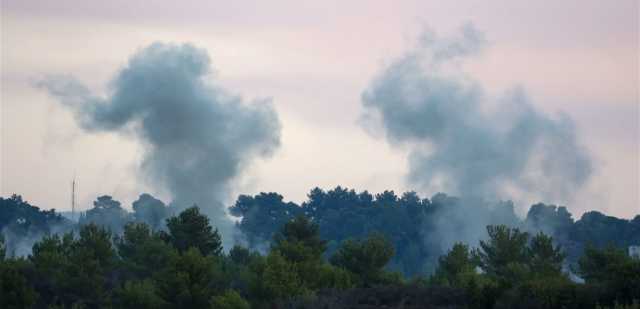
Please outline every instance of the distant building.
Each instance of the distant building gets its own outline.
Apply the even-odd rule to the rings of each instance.
[[[633,257],[634,258],[640,259],[640,246],[636,246],[638,245],[634,246],[629,246],[628,248],[628,252],[629,256]]]

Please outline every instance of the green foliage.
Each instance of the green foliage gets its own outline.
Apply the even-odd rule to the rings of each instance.
[[[465,229],[466,223],[456,218],[457,214],[466,212],[465,205],[454,198],[441,194],[436,195],[430,200],[421,198],[414,192],[407,192],[398,197],[392,190],[373,195],[367,191],[359,192],[338,186],[331,190],[325,191],[316,187],[308,195],[308,200],[300,205],[282,202],[282,196],[275,193],[262,193],[253,197],[241,195],[231,209],[231,214],[242,218],[238,226],[248,238],[250,247],[257,248],[276,234],[278,229],[302,213],[318,226],[320,238],[328,240],[325,256],[331,256],[344,240],[364,238],[369,234],[377,232],[383,234],[394,246],[395,253],[388,265],[389,269],[400,272],[408,276],[423,275],[433,269],[433,264],[441,253],[442,241],[433,230],[445,228],[454,231]],[[497,219],[489,221],[499,223],[516,223],[517,218],[513,212],[513,208],[499,205],[495,207],[473,207],[468,210],[481,212],[483,217]],[[445,226],[440,222],[448,222]]]
[[[203,308],[208,306],[210,297],[215,291],[211,283],[216,275],[216,264],[215,257],[203,255],[197,248],[193,247],[178,255],[175,255],[168,265],[154,276],[158,290],[158,294],[165,300],[177,308]]]
[[[235,245],[229,252],[229,256],[232,261],[237,264],[242,265],[248,265],[250,261],[251,257],[251,253],[248,249],[238,245]]]
[[[284,224],[302,213],[319,226],[320,237],[328,241],[326,256],[331,256],[344,240],[351,238],[363,238],[373,232],[380,232],[394,244],[395,253],[388,267],[401,272],[406,276],[426,275],[435,269],[439,257],[451,245],[449,236],[458,235],[460,240],[469,240],[484,232],[484,226],[471,224],[469,219],[473,218],[490,225],[506,225],[522,228],[533,233],[541,231],[554,237],[555,244],[561,245],[570,264],[576,264],[586,243],[593,241],[600,247],[612,242],[620,248],[640,243],[640,215],[632,220],[619,219],[596,212],[585,213],[579,220],[574,220],[566,207],[541,204],[532,205],[524,222],[518,218],[511,203],[500,203],[488,205],[480,203],[461,203],[457,198],[438,193],[429,199],[420,197],[414,192],[406,192],[398,197],[392,190],[373,195],[367,191],[359,192],[339,186],[327,191],[317,188],[309,192],[307,201],[299,205],[289,202],[283,202],[283,197],[276,193],[264,193],[254,196],[241,195],[230,209],[233,216],[241,217],[238,227],[248,239],[249,248],[258,249],[271,239]],[[445,240],[441,235],[449,235]]]
[[[562,276],[562,265],[565,258],[565,255],[559,245],[554,246],[553,242],[553,238],[541,232],[540,232],[531,239],[529,250],[529,259],[530,271],[535,275],[541,277],[545,277]]]
[[[581,308],[581,303],[594,304],[584,297],[577,298],[578,288],[576,284],[570,281],[566,274],[562,273],[562,267],[565,256],[560,246],[554,245],[552,237],[540,232],[530,239],[528,234],[516,228],[510,228],[506,226],[487,226],[489,239],[485,241],[480,241],[478,249],[473,250],[471,258],[466,253],[468,249],[464,244],[452,249],[448,255],[441,259],[438,274],[454,282],[467,290],[473,307],[480,308]],[[468,271],[475,263],[483,270],[483,274]],[[457,279],[463,269],[467,270],[466,275],[462,271],[461,279]]]
[[[348,271],[356,275],[361,284],[365,286],[369,286],[387,282],[387,280],[393,280],[393,276],[389,276],[384,272],[384,268],[393,256],[394,252],[392,244],[381,234],[371,234],[368,238],[359,241],[355,240],[346,240],[338,250],[331,258],[331,263]]]
[[[318,225],[312,222],[306,216],[298,216],[285,224],[280,234],[276,235],[273,248],[281,253],[283,257],[292,262],[302,262],[312,260],[319,260],[326,248],[326,241],[322,240],[319,235],[319,229]]]
[[[267,296],[267,298],[272,300],[279,299],[284,299],[303,294],[308,292],[293,263],[290,262],[277,251],[273,251],[266,257],[266,266],[261,277],[262,284],[262,288]]]
[[[222,295],[214,296],[211,300],[211,309],[251,309],[250,304],[244,299],[234,290],[228,290],[221,294]]]
[[[302,212],[301,208],[293,203],[284,203],[282,195],[275,193],[261,193],[253,197],[245,195],[240,195],[234,204],[229,209],[232,215],[243,218],[240,227],[249,242],[250,247],[256,247],[270,241],[286,223]]]
[[[208,217],[200,213],[199,208],[194,206],[183,211],[176,217],[167,218],[167,226],[169,230],[168,241],[177,249],[182,253],[193,247],[199,250],[204,255],[211,255],[220,256],[222,253],[222,244],[219,232],[210,225]]]
[[[352,273],[340,267],[336,267],[325,263],[323,263],[316,268],[314,274],[316,278],[315,283],[314,290],[325,288],[331,288],[341,290],[352,288],[355,286],[355,281],[357,280]]]
[[[75,303],[83,303],[90,307],[107,305],[110,301],[110,291],[112,287],[111,276],[116,265],[116,253],[112,245],[110,232],[93,224],[82,226],[77,239],[70,233],[65,235],[61,238],[57,235],[46,237],[34,246],[30,260],[37,272],[36,285],[44,302],[48,304],[59,303],[69,306]]]
[[[27,261],[20,259],[10,259],[6,260],[0,260],[0,308],[14,309],[29,308],[33,306],[36,302],[38,295],[30,284],[24,274],[25,270],[28,266]]]
[[[579,263],[578,273],[584,278],[587,283],[600,285],[603,294],[605,299],[610,304],[617,302],[624,304],[629,304],[634,300],[640,298],[640,259],[636,259],[631,257],[626,254],[625,250],[611,246],[600,249],[590,246],[585,249],[584,255],[580,258]]]
[[[78,252],[89,261],[95,261],[96,267],[103,268],[111,268],[115,261],[116,253],[113,247],[112,240],[112,234],[108,231],[95,225],[90,224],[80,229],[79,236],[75,244],[76,246],[74,251]]]
[[[475,264],[468,246],[462,243],[456,243],[447,254],[440,257],[438,262],[438,266],[433,277],[434,282],[440,285],[445,285],[459,287],[467,287],[476,276],[476,264]]]
[[[252,250],[264,250],[283,225],[302,213],[319,226],[320,237],[328,241],[325,256],[331,256],[344,240],[351,238],[362,238],[375,231],[383,234],[394,244],[395,254],[388,266],[392,270],[401,271],[405,276],[426,275],[436,268],[437,259],[451,243],[451,238],[444,241],[440,235],[452,233],[464,233],[459,239],[468,240],[483,232],[483,226],[468,227],[467,213],[491,224],[504,224],[521,227],[533,232],[541,231],[554,237],[555,242],[563,247],[567,256],[567,263],[575,265],[588,241],[601,248],[610,243],[622,248],[640,243],[640,214],[631,220],[616,218],[594,211],[585,213],[579,220],[574,220],[566,208],[553,205],[538,204],[531,206],[525,221],[518,220],[508,202],[494,205],[479,205],[475,203],[462,203],[456,198],[439,193],[428,199],[411,192],[396,195],[392,190],[373,195],[366,191],[358,192],[340,186],[327,191],[316,188],[309,193],[308,200],[299,205],[283,201],[283,197],[276,193],[262,193],[255,196],[240,196],[230,210],[232,214],[242,218],[238,225]],[[5,236],[6,255],[27,255],[35,241],[41,239],[43,235],[70,231],[74,225],[53,210],[43,210],[29,204],[17,195],[0,199],[0,228]],[[97,199],[93,209],[80,218],[83,224],[91,222],[108,227],[114,234],[120,234],[125,223],[132,220],[148,224],[154,232],[165,227],[163,220],[168,214],[170,207],[166,207],[163,202],[147,194],[143,194],[133,204],[133,215],[129,214],[110,196],[102,196]]]
[[[590,307],[588,299],[575,297],[578,292],[579,286],[565,277],[556,277],[534,279],[521,282],[509,289],[504,291],[496,300],[494,308],[585,308]],[[583,303],[586,299],[587,303]]]
[[[121,260],[121,264],[128,277],[140,279],[150,277],[160,269],[164,269],[177,254],[176,250],[160,238],[159,235],[153,233],[147,225],[143,223],[128,223],[124,229],[124,234],[120,237],[116,238],[116,243]]]
[[[489,276],[496,279],[509,282],[522,279],[527,271],[526,266],[529,259],[527,244],[529,236],[527,232],[522,232],[516,228],[510,228],[504,225],[488,226],[487,231],[489,237],[488,241],[481,240],[478,249],[474,250],[473,254],[480,268]]]
[[[83,224],[75,233],[53,234],[44,237],[33,246],[32,254],[26,259],[14,257],[11,242],[0,241],[0,308],[278,308],[293,304],[306,304],[313,308],[338,308],[352,301],[373,306],[421,304],[470,308],[594,308],[598,304],[604,308],[635,308],[634,302],[640,295],[640,262],[616,247],[587,247],[575,271],[587,281],[583,284],[574,283],[562,272],[565,256],[563,242],[572,241],[574,226],[580,226],[581,233],[593,230],[621,233],[623,239],[635,239],[640,217],[624,222],[590,213],[586,218],[598,224],[616,223],[612,229],[600,227],[589,228],[572,220],[566,209],[541,204],[531,208],[527,224],[543,231],[566,231],[566,236],[558,239],[539,232],[532,237],[518,229],[500,225],[487,227],[488,237],[474,250],[459,242],[438,258],[433,277],[413,279],[410,284],[395,270],[425,266],[424,261],[439,251],[426,252],[434,238],[417,233],[415,226],[424,224],[428,229],[437,215],[459,206],[456,199],[440,194],[430,200],[421,200],[414,192],[398,197],[390,190],[377,195],[339,188],[331,191],[313,190],[303,207],[283,203],[281,197],[265,194],[257,198],[246,198],[235,205],[235,211],[248,216],[238,226],[260,232],[249,244],[273,237],[270,250],[264,255],[237,245],[226,254],[222,252],[220,235],[197,208],[191,208],[167,220],[167,232],[158,231],[163,204],[149,196],[140,198],[136,205],[136,220],[122,226],[122,233],[113,237],[108,224]],[[28,214],[32,209],[17,196],[2,202],[11,213]],[[96,203],[98,209],[118,210],[119,204],[109,197],[100,197]],[[265,214],[264,222],[275,223],[265,228],[255,213]],[[509,211],[492,213],[502,218],[510,218]],[[156,212],[156,219],[143,219]],[[44,216],[38,209],[33,217]],[[260,210],[266,200],[271,204]],[[396,251],[403,257],[393,258]]]
[[[627,255],[624,249],[620,249],[613,246],[609,246],[603,249],[599,249],[594,246],[588,246],[585,250],[583,255],[579,262],[578,274],[588,282],[604,281],[610,279],[613,275],[612,270],[616,267],[624,264],[630,259]]]
[[[152,280],[147,279],[142,281],[126,281],[123,286],[115,290],[114,294],[115,304],[117,308],[128,309],[145,309],[166,308],[169,304],[158,295],[157,290]]]

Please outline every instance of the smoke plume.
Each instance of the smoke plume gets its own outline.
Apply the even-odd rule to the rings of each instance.
[[[279,145],[280,135],[280,122],[270,103],[262,101],[244,105],[242,98],[233,95],[205,79],[211,71],[210,59],[206,51],[188,44],[178,45],[174,44],[154,43],[134,54],[111,82],[108,94],[104,97],[95,95],[84,85],[70,77],[50,77],[38,83],[74,113],[76,119],[83,129],[90,132],[99,131],[128,133],[145,146],[145,153],[140,167],[147,178],[155,185],[168,190],[174,199],[173,204],[186,207],[196,203],[207,213],[229,242],[233,225],[226,217],[226,209],[222,202],[228,192],[230,181],[237,176],[251,159],[271,154]]]
[[[397,59],[379,73],[362,96],[366,119],[373,119],[381,124],[387,140],[395,145],[406,145],[410,148],[408,181],[421,188],[450,191],[464,198],[476,198],[492,200],[512,198],[511,193],[531,197],[565,201],[588,180],[592,172],[591,158],[579,142],[571,119],[565,115],[550,117],[537,110],[530,102],[522,89],[512,89],[500,98],[494,99],[485,93],[481,84],[463,72],[461,61],[480,52],[486,44],[482,35],[471,25],[466,25],[453,37],[439,37],[432,33],[424,34],[418,47]]]

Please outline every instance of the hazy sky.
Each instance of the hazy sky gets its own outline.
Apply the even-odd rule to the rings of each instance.
[[[39,206],[67,210],[70,206],[70,183],[75,174],[79,184],[78,197],[81,207],[87,208],[98,194],[111,194],[128,206],[143,191],[168,199],[167,193],[149,186],[138,173],[143,147],[125,136],[108,133],[92,134],[81,131],[70,113],[45,92],[34,87],[34,82],[48,74],[68,74],[76,77],[96,92],[104,92],[110,79],[126,63],[129,56],[153,42],[189,42],[208,51],[216,71],[211,78],[245,99],[271,98],[282,124],[281,146],[270,158],[257,160],[236,179],[234,194],[276,190],[290,200],[301,202],[313,186],[328,188],[339,185],[377,192],[385,189],[416,190],[427,197],[436,192],[423,192],[407,183],[407,151],[363,129],[361,94],[382,67],[412,47],[425,26],[444,35],[470,21],[490,41],[487,49],[464,68],[487,86],[487,91],[498,95],[514,85],[522,86],[539,109],[551,115],[562,111],[574,118],[580,138],[594,156],[595,173],[590,182],[569,201],[544,201],[565,204],[577,215],[591,208],[627,218],[640,213],[639,10],[638,0],[598,1],[430,1],[161,1],[3,0],[2,5],[2,60],[0,120],[0,194],[5,196],[15,192]]]

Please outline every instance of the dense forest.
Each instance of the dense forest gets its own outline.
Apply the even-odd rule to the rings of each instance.
[[[401,308],[638,308],[640,297],[640,260],[629,256],[626,246],[640,244],[640,216],[627,220],[589,211],[576,221],[565,207],[541,204],[531,206],[525,218],[519,219],[511,202],[490,203],[469,201],[439,193],[430,198],[422,198],[411,191],[398,196],[392,191],[373,194],[338,187],[328,191],[315,188],[301,205],[286,201],[278,193],[262,193],[255,196],[240,196],[228,210],[237,218],[238,235],[232,235],[235,246],[223,249],[223,237],[198,207],[170,206],[148,194],[144,194],[132,204],[130,213],[110,196],[99,196],[91,208],[72,221],[52,210],[42,211],[16,195],[0,199],[0,228],[3,235],[0,248],[0,308]]]

